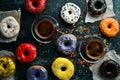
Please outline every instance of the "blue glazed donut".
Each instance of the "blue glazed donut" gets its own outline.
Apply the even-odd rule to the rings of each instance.
[[[77,38],[72,34],[65,34],[61,36],[60,36],[57,41],[58,50],[63,53],[63,54],[68,55],[72,54],[76,49]]]
[[[47,72],[45,68],[41,66],[35,65],[36,66],[32,66],[28,69],[27,74],[27,79],[30,80],[48,80],[48,77]]]

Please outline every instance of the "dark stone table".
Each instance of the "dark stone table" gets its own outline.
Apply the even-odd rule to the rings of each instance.
[[[87,36],[97,35],[98,36],[102,38],[107,45],[108,49],[111,50],[113,49],[116,50],[117,54],[119,54],[120,56],[120,32],[116,37],[112,38],[108,38],[102,35],[98,27],[99,21],[98,21],[93,24],[86,24],[84,23],[86,12],[86,7],[85,0],[47,0],[47,4],[46,8],[44,12],[38,15],[36,15],[32,14],[27,11],[26,10],[24,6],[24,0],[0,0],[0,11],[17,10],[20,8],[21,8],[22,15],[21,16],[21,28],[20,33],[16,42],[8,43],[0,43],[0,50],[8,50],[14,52],[15,52],[16,47],[21,43],[24,42],[28,42],[34,44],[37,48],[37,55],[36,59],[32,62],[25,64],[22,63],[18,61],[16,61],[16,67],[17,67],[15,75],[15,80],[27,80],[26,77],[26,72],[29,67],[33,65],[38,64],[44,66],[48,71],[49,80],[58,80],[53,74],[51,70],[51,65],[54,59],[60,56],[69,58],[74,64],[75,66],[75,73],[71,80],[92,80],[92,74],[90,70],[89,69],[90,64],[87,63],[83,60],[81,58],[78,51],[79,43]],[[41,15],[48,15],[52,16],[58,20],[60,29],[59,30],[63,33],[72,33],[77,36],[78,40],[76,52],[76,54],[72,56],[65,56],[61,54],[60,53],[57,49],[55,42],[56,40],[49,44],[43,44],[39,43],[32,37],[31,30],[31,25],[34,19],[39,16],[43,16]],[[75,26],[67,24],[62,20],[60,16],[60,12],[61,8],[66,2],[71,2],[75,3],[79,6],[81,7],[82,12],[81,17]],[[116,15],[115,17],[120,23],[120,0],[113,0],[114,6],[114,10]],[[58,32],[59,33],[56,37],[56,39],[59,37],[60,33]]]

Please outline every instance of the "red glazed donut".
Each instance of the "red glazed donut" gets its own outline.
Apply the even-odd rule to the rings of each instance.
[[[33,61],[36,57],[36,47],[33,45],[29,43],[23,43],[21,44],[16,48],[16,52],[15,53],[17,58],[20,62],[27,63]]]
[[[43,12],[43,11],[45,8],[46,4],[46,0],[25,0],[25,6],[28,11],[32,13],[37,14]]]

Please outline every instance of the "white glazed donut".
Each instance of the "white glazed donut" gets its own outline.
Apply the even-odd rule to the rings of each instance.
[[[20,25],[19,24],[15,18],[11,16],[7,16],[9,17],[6,17],[1,21],[0,26],[0,31],[4,37],[9,38],[11,38],[15,36],[19,33],[20,29]]]
[[[64,21],[70,24],[76,23],[78,20],[80,16],[81,12],[81,10],[76,4],[72,3],[66,3],[62,8],[61,12],[61,16]]]

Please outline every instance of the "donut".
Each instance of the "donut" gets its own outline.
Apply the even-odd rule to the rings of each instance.
[[[46,0],[25,0],[25,6],[28,11],[35,14],[38,14],[44,11],[46,4]]]
[[[76,48],[77,38],[72,34],[66,34],[62,35],[58,38],[57,43],[58,50],[62,53],[66,55],[69,55],[75,52]]]
[[[7,38],[11,38],[15,36],[19,33],[20,29],[20,25],[19,24],[15,18],[11,16],[10,16],[3,18],[0,24],[0,31],[3,36]]]
[[[12,59],[12,62],[14,62],[14,65],[16,61],[16,58],[13,52],[10,51],[7,51],[7,50],[2,50],[0,51],[0,58],[10,58],[10,61]],[[13,71],[14,72],[7,76],[3,76],[4,75],[0,76],[0,80],[8,80],[9,79],[9,80],[15,80],[14,74],[15,74],[15,71]],[[16,70],[16,66],[15,66],[15,70]],[[2,67],[0,67],[1,68],[3,69]],[[4,69],[4,70],[6,70]],[[7,62],[8,63],[8,62]],[[8,67],[8,66],[7,66]],[[10,67],[9,67],[10,68]],[[10,71],[11,72],[11,71]]]
[[[15,54],[17,58],[20,62],[27,63],[33,61],[36,57],[36,47],[33,45],[29,43],[21,43],[16,49]]]
[[[88,0],[87,7],[89,13],[93,16],[98,16],[104,13],[105,13],[106,9],[107,9],[107,5],[105,0]]]
[[[0,59],[0,76],[4,77],[9,76],[15,72],[16,68],[14,61],[13,62],[12,58],[7,57],[3,57],[1,58]]]
[[[47,70],[43,67],[38,65],[33,65],[35,66],[31,66],[27,71],[27,79],[30,80],[48,80]]]
[[[66,22],[70,24],[73,24],[77,22],[80,16],[81,12],[81,10],[76,4],[72,3],[67,3],[62,7],[61,14],[61,18]]]
[[[55,60],[52,64],[52,70],[53,74],[61,80],[70,80],[70,79],[74,74],[74,66],[72,62],[68,59],[66,58],[60,57],[56,59]]]
[[[100,29],[100,30],[105,36],[110,37],[114,37],[118,34],[119,30],[119,25],[118,21],[113,18],[106,18],[102,20],[99,25]]]
[[[120,66],[119,65],[116,61],[112,60],[108,60],[106,61],[105,61],[101,64],[100,69],[101,76],[102,74],[103,76],[111,79],[112,78],[114,78],[118,76],[119,74],[119,70]]]

